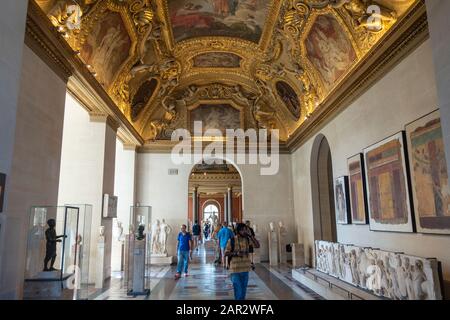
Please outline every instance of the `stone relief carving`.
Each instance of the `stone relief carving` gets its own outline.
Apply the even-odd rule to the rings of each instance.
[[[316,269],[354,285],[370,291],[376,295],[395,300],[438,300],[442,298],[438,269],[438,261],[434,259],[427,259],[404,254],[375,249],[322,241],[316,241]]]

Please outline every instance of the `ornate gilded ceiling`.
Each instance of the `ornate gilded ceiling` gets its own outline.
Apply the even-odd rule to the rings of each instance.
[[[370,57],[371,50],[381,43],[388,31],[399,22],[417,1],[413,0],[208,0],[35,0],[61,34],[145,141],[167,140],[175,128],[191,128],[193,119],[232,128],[280,128],[280,137],[284,142],[309,119],[320,105],[345,81],[354,68]]]

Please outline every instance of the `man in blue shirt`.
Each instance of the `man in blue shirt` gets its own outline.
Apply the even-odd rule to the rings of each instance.
[[[234,234],[227,226],[227,222],[224,221],[222,224],[222,229],[218,232],[217,237],[219,240],[219,244],[221,252],[222,262],[222,266],[226,268],[225,261],[225,250],[227,246],[228,240],[233,239],[234,239]]]
[[[189,258],[192,258],[192,239],[191,235],[187,230],[187,226],[183,224],[181,227],[181,231],[178,235],[177,242],[177,258],[178,256],[177,272],[174,279],[179,279],[181,276],[183,270],[186,276],[188,276],[188,270]]]

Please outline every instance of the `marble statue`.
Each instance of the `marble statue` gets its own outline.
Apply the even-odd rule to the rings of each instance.
[[[218,226],[218,224],[219,224],[217,215],[214,212],[210,217],[211,221],[212,219],[212,224],[214,228]]]
[[[172,229],[165,221],[165,219],[162,219],[162,222],[160,226],[160,233],[159,238],[160,254],[167,254],[167,240],[169,235],[172,231]]]
[[[280,263],[287,263],[287,254],[286,250],[287,240],[287,230],[282,221],[279,221],[278,226],[277,234],[278,246],[278,258]]]
[[[104,226],[100,226],[99,229],[99,242],[104,242],[105,236],[104,238],[105,234],[105,228]]]
[[[123,223],[121,221],[117,221],[117,241],[123,241]]]
[[[270,222],[269,225],[268,239],[269,253],[269,263],[271,266],[278,265],[279,260],[278,251],[279,250],[278,243],[277,231],[276,231],[274,222]]]
[[[159,254],[160,252],[160,241],[159,243],[160,235],[161,231],[160,220],[157,219],[155,224],[153,224],[152,229],[152,233],[151,231],[152,237],[152,242],[151,246],[152,250],[151,249],[152,254]]]
[[[428,259],[376,249],[366,248],[323,241],[315,241],[316,269],[346,282],[370,291],[376,295],[395,300],[437,300],[442,299],[441,289],[438,271],[438,261],[434,259]]]

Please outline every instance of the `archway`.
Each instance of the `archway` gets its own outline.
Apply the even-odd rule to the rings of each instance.
[[[201,216],[200,221],[208,221],[212,224],[214,220],[214,216],[219,217],[222,211],[220,210],[222,209],[219,202],[218,201],[213,199],[209,199],[203,204],[199,213]]]
[[[314,240],[322,240],[336,242],[337,240],[336,220],[335,216],[334,193],[333,173],[331,152],[328,141],[324,135],[320,134],[316,138],[313,145],[311,159],[311,182],[313,214]]]
[[[189,178],[188,211],[188,222],[190,226],[196,221],[204,221],[204,210],[207,205],[214,205],[218,208],[217,223],[225,221],[229,223],[242,221],[243,213],[243,206],[242,183],[241,174],[235,166],[227,161],[223,161],[222,164],[208,164],[204,162],[195,165],[191,171]]]

